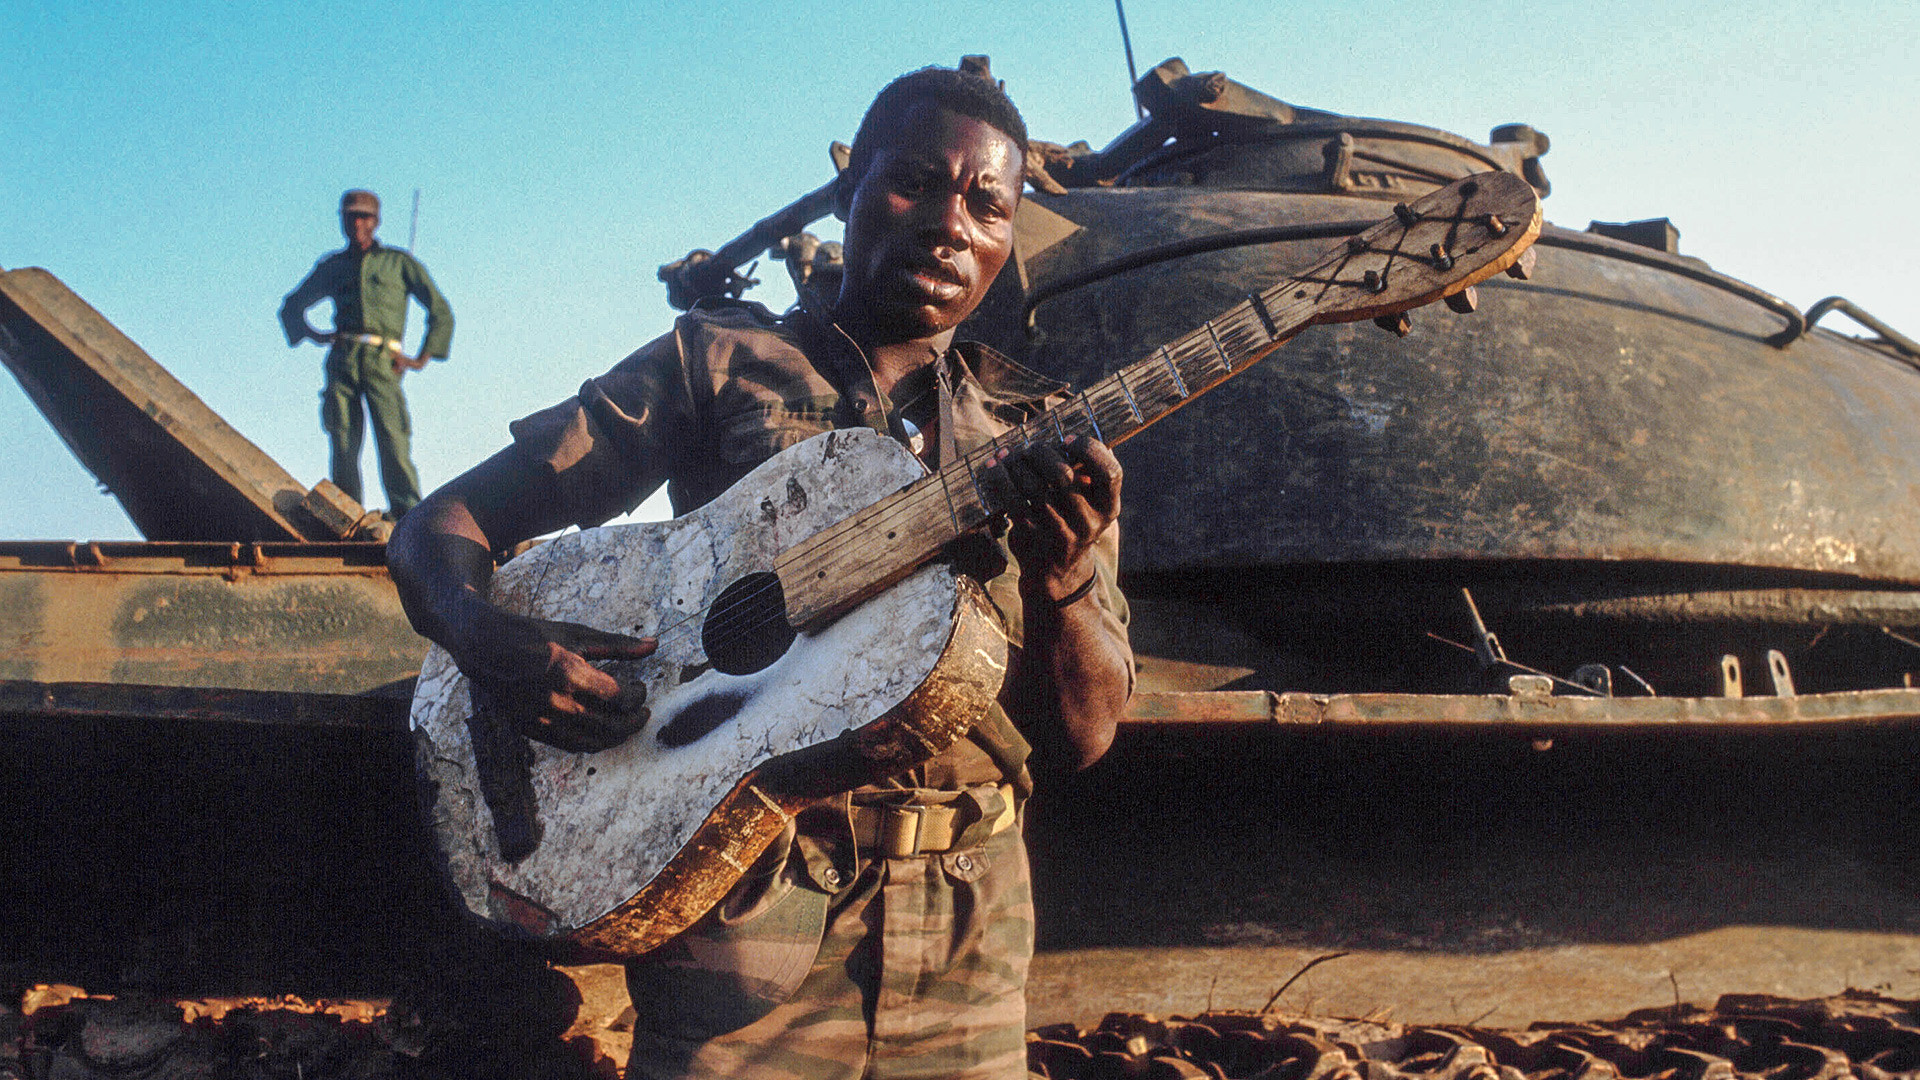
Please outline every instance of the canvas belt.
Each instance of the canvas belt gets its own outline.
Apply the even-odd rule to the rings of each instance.
[[[380,347],[384,347],[396,352],[403,352],[403,345],[399,340],[372,334],[356,333],[336,334],[336,339],[341,339],[352,342]]]
[[[987,823],[978,811],[982,803],[968,792],[916,792],[910,802],[854,804],[849,808],[857,847],[883,857],[903,857],[940,853],[979,842],[1012,826],[1017,817],[1014,788],[1006,783],[996,787],[1000,797],[1000,811]],[[969,828],[979,823],[984,828]]]

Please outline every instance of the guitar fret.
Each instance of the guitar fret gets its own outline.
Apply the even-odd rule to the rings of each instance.
[[[1233,366],[1223,346],[1212,320],[1208,320],[1204,325],[1214,350],[1221,364],[1230,374],[1233,370]]]
[[[1248,301],[1259,318],[1264,328],[1269,341],[1279,338],[1279,330],[1266,305],[1265,300],[1261,293],[1256,291],[1248,294]]]
[[[1136,401],[1131,389],[1127,386],[1124,376],[1125,369],[1123,368],[1115,371],[1114,379],[1120,387],[1136,423],[1142,425],[1146,424],[1145,418]]]
[[[1184,381],[1166,346],[1162,345],[1159,350],[1159,355],[1167,367],[1179,396],[1183,399],[1190,396]]]
[[[973,489],[975,500],[979,507],[990,516],[989,503],[985,492],[980,483],[977,472],[973,468],[972,455],[963,455],[955,465],[964,469],[968,475],[969,481]],[[994,444],[989,444],[989,450],[993,449]]]
[[[948,474],[951,468],[943,467],[936,474],[940,480],[941,491],[945,499],[956,537],[965,529],[960,523],[959,509],[955,502],[952,492]]]
[[[1091,401],[1088,396],[1087,392],[1083,390],[1079,394],[1083,408],[1086,413],[1088,421],[1092,428],[1093,434],[1095,439],[1104,443],[1105,437]]]

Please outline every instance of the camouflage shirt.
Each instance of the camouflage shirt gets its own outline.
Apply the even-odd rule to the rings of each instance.
[[[668,944],[628,964],[628,987],[637,1014],[628,1078],[768,1076],[777,1080],[868,1080],[936,1076],[967,1080],[1024,1078],[1025,978],[1033,947],[1034,921],[1026,853],[1019,826],[974,837],[948,851],[894,859],[855,849],[847,799],[810,808],[712,913]],[[583,527],[630,510],[665,483],[677,514],[702,506],[773,454],[826,430],[863,425],[904,436],[903,418],[938,435],[939,411],[931,367],[895,388],[895,401],[878,392],[864,356],[838,328],[805,314],[782,320],[754,305],[692,311],[673,330],[583,386],[576,397],[513,424],[516,451],[552,467],[562,503]],[[993,821],[1006,806],[1003,781],[1026,794],[1028,746],[1013,718],[995,704],[962,741],[911,772],[850,796],[854,800],[921,799],[911,788],[960,793],[981,808],[974,821]],[[939,360],[950,374],[953,450],[964,453],[1064,398],[1062,387],[981,346],[960,344]],[[1127,608],[1116,586],[1117,528],[1096,550],[1099,612],[1112,644],[1125,650]],[[1022,641],[1018,567],[1001,543],[1009,569],[986,584],[1015,648]],[[917,453],[937,467],[941,439],[928,437]]]

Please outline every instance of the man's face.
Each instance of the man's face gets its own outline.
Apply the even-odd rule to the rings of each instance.
[[[851,195],[844,237],[846,274],[835,313],[867,324],[884,343],[915,340],[953,329],[980,303],[1011,251],[1014,214],[1024,177],[1024,150],[998,128],[925,101],[910,111],[901,129],[875,150]]]
[[[377,215],[360,212],[342,214],[342,231],[350,246],[362,251],[370,249],[379,220]]]

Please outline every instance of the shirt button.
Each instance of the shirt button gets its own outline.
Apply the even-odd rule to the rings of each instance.
[[[967,855],[962,854],[955,858],[955,867],[962,872],[970,872],[973,867],[973,860]]]
[[[837,889],[840,885],[842,880],[842,874],[835,868],[829,868],[824,871],[822,877],[824,882],[828,887]]]

